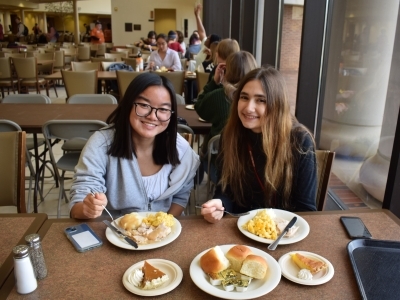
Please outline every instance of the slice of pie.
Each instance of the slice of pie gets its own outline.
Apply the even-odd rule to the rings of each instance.
[[[327,266],[324,262],[306,257],[298,253],[293,253],[291,254],[290,254],[292,259],[295,263],[300,269],[305,269],[309,270],[312,274],[314,274],[326,268],[327,268]]]
[[[148,290],[149,289],[154,289],[160,286],[164,283],[169,279],[168,275],[164,273],[160,270],[151,265],[146,261],[145,260],[143,268],[142,266],[143,278],[143,280],[141,285],[142,289]]]

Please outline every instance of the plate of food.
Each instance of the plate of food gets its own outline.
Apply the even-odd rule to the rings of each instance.
[[[135,213],[128,214],[113,221],[113,223],[126,234],[138,243],[138,248],[136,249],[118,236],[107,227],[105,234],[109,242],[121,248],[132,250],[146,250],[158,248],[166,245],[172,242],[180,235],[182,227],[179,221],[170,214],[162,212],[133,212]]]
[[[277,261],[271,256],[265,252],[253,247],[241,245],[221,245],[205,250],[196,256],[191,263],[190,268],[190,275],[192,280],[200,289],[209,294],[224,299],[251,299],[265,295],[274,289],[280,281],[281,277],[281,269]]]
[[[194,104],[190,104],[192,105],[186,105],[185,108],[189,110],[194,110],[195,108],[194,109]]]
[[[295,215],[297,217],[297,221],[295,224],[281,240],[278,244],[282,245],[295,243],[304,239],[309,234],[310,228],[306,220],[299,216],[291,212],[277,209],[261,209],[250,211],[250,214],[240,217],[237,222],[237,226],[242,233],[248,237],[259,242],[269,244],[273,243],[289,222]]]
[[[182,281],[183,275],[182,269],[174,262],[162,259],[148,259],[148,260],[139,262],[128,268],[123,275],[122,282],[126,289],[137,295],[144,296],[155,296],[167,293],[176,288],[180,283]]]
[[[197,119],[202,122],[209,122],[205,120],[200,117]]]
[[[321,256],[310,252],[302,251],[292,251],[282,256],[279,260],[279,264],[281,268],[283,276],[288,279],[294,282],[305,285],[318,285],[323,284],[327,282],[333,277],[334,273],[334,267],[328,260]]]

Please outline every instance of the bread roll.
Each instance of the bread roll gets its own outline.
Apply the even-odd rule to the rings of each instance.
[[[241,268],[240,273],[257,279],[262,279],[265,277],[267,270],[268,266],[264,258],[260,256],[254,255],[248,255],[245,260],[244,260]]]
[[[248,247],[241,245],[237,245],[233,247],[225,254],[226,258],[230,261],[231,267],[231,269],[236,270],[234,271],[240,272],[242,265],[243,262],[248,255],[252,254],[252,251]]]
[[[207,273],[217,273],[224,270],[228,268],[230,264],[229,260],[227,259],[222,251],[219,246],[216,246],[204,254],[200,259],[200,265],[204,272]]]

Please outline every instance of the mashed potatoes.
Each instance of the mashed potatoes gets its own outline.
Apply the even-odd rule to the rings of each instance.
[[[168,214],[164,212],[157,212],[156,214],[152,214],[146,215],[148,216],[143,219],[143,222],[147,224],[147,225],[151,225],[155,227],[159,226],[163,222],[165,226],[172,227],[174,224],[174,217],[172,214]]]
[[[261,237],[274,240],[277,238],[277,232],[276,225],[271,216],[267,210],[260,210],[253,219],[252,219],[243,225],[243,228],[248,231]]]

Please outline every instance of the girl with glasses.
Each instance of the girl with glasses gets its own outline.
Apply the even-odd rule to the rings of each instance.
[[[152,70],[156,67],[160,68],[164,67],[170,71],[181,71],[181,62],[178,53],[168,47],[168,37],[164,34],[159,34],[156,39],[157,43],[158,50],[151,53],[148,60],[149,61],[148,65],[146,69],[148,70]]]
[[[132,81],[117,108],[107,119],[108,127],[94,133],[87,143],[77,164],[71,189],[71,195],[70,208],[72,217],[81,219],[90,218],[95,218],[101,215],[105,206],[113,215],[117,216],[136,211],[163,211],[177,216],[181,215],[188,201],[194,183],[193,179],[199,163],[198,157],[184,138],[177,133],[177,121],[175,92],[172,85],[166,78],[150,73],[142,73]]]
[[[273,67],[259,68],[249,72],[239,83],[233,98],[230,116],[221,136],[220,145],[220,153],[217,159],[218,184],[213,199],[204,204],[201,212],[206,220],[213,223],[221,219],[224,213],[216,210],[224,208],[228,211],[238,213],[261,208],[275,208],[293,211],[316,211],[316,178],[317,172],[314,148],[314,140],[311,134],[290,112],[285,83],[281,74]]]

